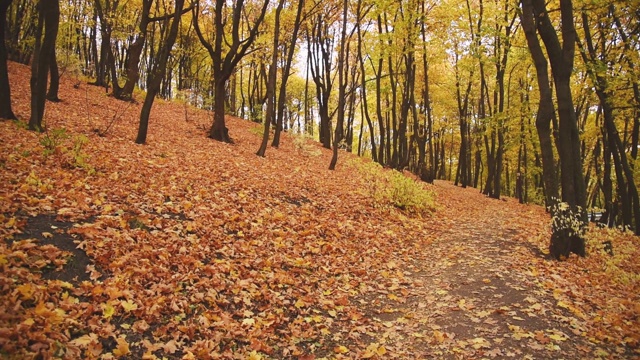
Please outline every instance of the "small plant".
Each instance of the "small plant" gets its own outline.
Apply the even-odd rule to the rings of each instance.
[[[349,162],[349,166],[353,166],[362,177],[362,194],[370,198],[375,206],[392,206],[409,212],[422,213],[427,211],[431,211],[435,208],[434,197],[433,193],[423,188],[420,183],[410,178],[395,170],[385,170],[379,164],[372,162],[363,162],[357,159]]]
[[[321,150],[316,146],[308,141],[309,140],[309,136],[299,133],[301,134],[294,134],[292,135],[294,147],[300,151],[301,151],[310,156],[318,157],[322,154]]]
[[[27,122],[23,121],[19,119],[15,119],[17,120],[12,120],[15,125],[19,128],[24,130],[28,130],[29,127]]]
[[[70,148],[64,145],[65,143],[70,137],[64,128],[60,129],[55,129],[46,132],[44,136],[40,139],[40,143],[43,147],[43,154],[47,157],[54,155],[57,160],[64,166],[74,168],[82,168],[90,174],[94,174],[95,170],[88,162],[88,156],[83,151],[84,146],[89,143],[89,138],[84,135],[78,135],[73,137],[73,143]]]
[[[575,253],[580,256],[585,256],[585,224],[582,220],[581,208],[574,209],[565,202],[558,202],[551,207],[551,213],[553,214],[551,228],[552,226],[552,235],[549,249],[552,256],[560,260],[568,257],[571,252]]]
[[[41,137],[39,142],[44,148],[43,152],[46,158],[47,157],[55,153],[58,153],[62,151],[62,144],[64,140],[68,139],[69,136],[64,128],[59,129],[54,129],[50,131],[46,131],[43,137]]]
[[[249,129],[249,132],[260,137],[262,137],[264,133],[264,126],[262,125],[258,126],[254,126]]]
[[[85,170],[90,174],[95,173],[95,169],[87,162],[88,157],[82,150],[85,145],[89,143],[89,138],[84,135],[79,135],[74,138],[74,142],[73,147],[71,153],[70,151],[71,159],[67,162],[74,167],[81,168]]]

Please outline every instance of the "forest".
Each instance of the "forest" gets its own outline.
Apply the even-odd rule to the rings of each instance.
[[[0,358],[172,359],[517,358],[629,358],[640,355],[640,268],[639,145],[640,121],[640,1],[581,0],[467,0],[463,1],[313,0],[0,0]]]
[[[436,1],[252,1],[216,2],[152,1],[3,1],[2,11],[7,60],[33,64],[43,95],[46,91],[46,73],[51,72],[51,85],[38,104],[44,108],[44,98],[56,99],[58,77],[67,76],[102,87],[112,96],[123,101],[144,100],[136,142],[145,144],[153,98],[175,99],[214,112],[209,138],[230,142],[234,131],[225,126],[224,113],[264,124],[264,139],[257,153],[264,157],[268,143],[277,148],[282,130],[305,134],[335,152],[329,168],[335,168],[339,150],[356,153],[386,167],[413,172],[424,180],[445,179],[463,187],[472,186],[490,197],[513,196],[523,203],[543,204],[551,209],[563,201],[585,222],[587,210],[597,213],[601,224],[623,227],[640,234],[640,205],[638,197],[638,134],[640,130],[640,92],[638,83],[639,17],[637,2],[559,1]],[[8,92],[3,92],[3,117],[12,117]],[[34,129],[42,127],[37,115],[29,124]]]

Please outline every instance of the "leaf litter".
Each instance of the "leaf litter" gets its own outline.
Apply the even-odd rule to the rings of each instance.
[[[46,153],[42,134],[26,131],[18,123],[1,121],[0,182],[0,268],[0,344],[3,357],[20,358],[36,355],[65,358],[304,359],[337,358],[528,358],[587,357],[620,358],[638,355],[638,249],[630,235],[593,228],[589,235],[590,257],[557,263],[545,257],[549,218],[540,207],[487,199],[474,189],[461,189],[444,182],[422,186],[437,195],[437,211],[419,215],[373,204],[359,189],[360,179],[343,159],[335,172],[326,170],[331,153],[295,146],[286,133],[281,147],[268,149],[266,159],[254,155],[261,139],[251,129],[258,125],[228,116],[233,144],[217,143],[204,136],[212,114],[162,101],[153,106],[147,146],[133,144],[140,104],[121,110],[121,104],[89,84],[74,88],[68,78],[61,83],[62,103],[47,103],[46,124],[49,129],[63,129],[70,135]],[[21,119],[28,119],[28,68],[10,63],[14,111]],[[612,240],[616,255],[606,255],[599,244]],[[116,111],[122,114],[105,135],[103,130]],[[80,135],[89,139],[79,149],[73,145]],[[91,261],[83,269],[76,266],[83,256]],[[34,225],[45,216],[52,221]]]

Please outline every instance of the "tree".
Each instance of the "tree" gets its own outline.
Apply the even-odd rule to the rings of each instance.
[[[591,33],[589,16],[584,10],[581,15],[584,32],[584,41],[578,40],[581,55],[587,67],[587,72],[593,82],[596,94],[599,100],[604,120],[604,127],[605,137],[607,141],[603,142],[606,151],[612,155],[616,174],[615,178],[617,185],[616,191],[621,205],[621,225],[632,229],[635,221],[635,233],[640,235],[640,206],[638,192],[634,179],[633,170],[628,160],[625,147],[621,138],[615,122],[614,105],[614,88],[611,83],[616,80],[609,73],[607,65],[603,63],[602,59],[608,59],[607,47],[602,44],[596,44]],[[604,31],[605,25],[600,23],[598,27],[600,40],[608,38]],[[610,206],[605,210],[610,214],[614,211]]]
[[[335,28],[333,24],[337,15],[338,6],[330,2],[323,2],[323,11],[318,11],[311,20],[310,28],[305,31],[307,43],[309,67],[311,71],[311,76],[316,88],[316,98],[318,106],[318,114],[320,122],[319,135],[319,140],[325,148],[331,149],[331,121],[332,115],[330,109],[330,100],[334,84],[333,69],[334,60],[333,56],[335,37]]]
[[[142,8],[138,28],[138,32],[128,49],[125,70],[126,68],[126,81],[119,92],[113,95],[122,100],[131,100],[133,96],[133,92],[140,77],[140,59],[147,37],[148,25],[153,22],[165,21],[176,14],[166,14],[162,16],[153,17],[149,14],[154,0],[142,0]],[[193,9],[193,5],[181,10],[182,15]]]
[[[7,12],[12,0],[0,0],[0,89],[4,89],[0,93],[0,118],[5,119],[16,119],[16,117],[12,110],[10,87],[8,75],[7,58],[8,58],[7,49],[5,45],[5,32]]]
[[[34,52],[34,57],[32,63],[32,71],[30,83],[31,89],[31,115],[29,123],[29,130],[43,131],[42,122],[44,113],[46,98],[47,85],[50,63],[54,53],[59,23],[59,0],[41,0],[38,4],[38,23],[36,33],[36,38]]]
[[[249,16],[245,12],[245,0],[239,0],[230,4],[223,0],[216,0],[214,4],[213,21],[214,26],[213,43],[205,39],[199,25],[200,3],[196,2],[193,19],[196,33],[203,46],[207,49],[212,61],[214,89],[214,120],[209,132],[209,137],[222,142],[231,142],[225,122],[225,106],[226,84],[241,59],[245,56],[258,35],[259,27],[263,20],[270,0],[265,0],[257,16],[246,25],[248,32],[240,32],[243,27],[242,19]],[[230,7],[231,17],[226,16],[226,7]],[[230,30],[227,35],[224,30]],[[241,36],[247,34],[245,38]]]
[[[100,86],[107,86],[107,74],[111,76],[112,93],[114,97],[119,98],[122,88],[119,84],[118,79],[118,75],[114,51],[111,45],[111,41],[113,30],[113,20],[115,11],[118,8],[119,0],[114,0],[113,2],[105,1],[105,7],[102,6],[102,0],[95,0],[95,6],[96,16],[99,18],[100,26],[101,48],[100,61],[96,63],[97,70],[95,75],[97,75],[95,85]]]
[[[286,61],[282,70],[282,75],[278,99],[277,108],[276,127],[274,137],[271,146],[278,147],[280,142],[280,134],[283,128],[285,103],[287,92],[287,86],[288,80],[291,74],[291,68],[298,38],[299,29],[300,29],[302,21],[302,14],[304,6],[304,0],[298,0],[296,15],[293,26],[293,30],[291,36],[289,44],[285,47],[286,57]]]
[[[533,7],[532,0],[521,0],[522,10],[520,14],[523,29],[531,56],[536,70],[536,76],[539,94],[539,102],[535,122],[540,145],[543,175],[545,201],[546,207],[553,208],[559,197],[558,190],[558,182],[556,172],[556,166],[553,151],[553,144],[551,136],[551,125],[552,121],[555,117],[555,113],[549,79],[548,70],[548,62],[537,36],[536,23],[536,17]]]
[[[175,9],[170,27],[169,32],[164,42],[161,46],[157,54],[157,58],[152,69],[150,71],[147,82],[147,91],[141,111],[139,128],[137,137],[135,142],[143,145],[146,141],[147,132],[150,113],[155,97],[160,89],[160,86],[166,72],[167,63],[170,52],[177,37],[180,20],[182,15],[182,11],[184,4],[184,0],[175,0]]]
[[[571,90],[571,77],[575,52],[576,34],[573,18],[573,6],[571,0],[560,0],[561,31],[562,44],[551,20],[544,0],[531,0],[537,31],[545,45],[551,66],[556,93],[557,107],[559,122],[559,144],[558,153],[560,158],[562,201],[568,206],[567,210],[560,211],[553,214],[556,219],[560,219],[554,227],[550,245],[550,253],[557,259],[568,256],[570,252],[585,256],[585,245],[582,232],[586,222],[586,187],[584,181],[580,144],[576,115]]]
[[[348,0],[343,0],[342,22],[338,58],[338,85],[339,89],[338,98],[337,119],[333,141],[333,155],[329,166],[329,170],[334,170],[338,159],[338,150],[340,141],[343,139],[343,126],[345,114],[345,99],[346,81],[344,72],[345,62],[345,58],[347,33],[347,24],[348,4]]]
[[[275,19],[273,41],[272,57],[267,84],[267,102],[266,115],[263,120],[264,124],[263,138],[259,149],[256,155],[264,157],[269,137],[270,125],[273,121],[275,113],[275,93],[278,57],[278,50],[280,30],[280,16],[282,8],[284,4],[284,0],[279,0],[276,10]]]

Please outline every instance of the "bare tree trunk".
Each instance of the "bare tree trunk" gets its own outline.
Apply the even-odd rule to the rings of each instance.
[[[150,71],[147,86],[147,92],[143,106],[141,110],[140,121],[137,138],[135,142],[139,144],[144,144],[146,140],[150,113],[155,97],[160,89],[160,87],[163,77],[165,76],[169,55],[177,36],[184,0],[175,0],[175,12],[168,35],[158,52],[158,57],[153,69]]]
[[[278,50],[280,30],[280,14],[285,0],[279,0],[275,15],[274,38],[271,63],[269,70],[267,89],[267,104],[266,115],[263,120],[264,126],[263,138],[259,149],[256,154],[263,157],[265,156],[267,145],[269,138],[270,125],[275,117],[275,92],[278,61]]]
[[[7,10],[13,0],[0,0],[0,89],[2,89],[0,92],[0,119],[16,119],[16,117],[12,110],[11,100],[11,96],[7,62],[8,55],[5,43],[5,33]]]
[[[531,0],[522,0],[522,6],[521,21],[531,55],[536,69],[537,83],[540,94],[538,109],[536,112],[536,127],[540,144],[544,186],[545,202],[547,208],[552,208],[559,199],[557,174],[555,170],[556,166],[553,153],[553,146],[551,126],[552,120],[555,116],[551,89],[549,84],[548,63],[538,39],[536,32],[535,16]]]
[[[581,256],[585,256],[585,242],[581,233],[587,221],[586,206],[586,187],[584,181],[579,135],[575,110],[573,104],[570,82],[573,69],[573,60],[575,53],[576,33],[573,21],[573,8],[571,0],[560,0],[562,45],[555,28],[550,19],[544,0],[532,0],[538,32],[545,45],[551,66],[555,85],[559,120],[559,145],[558,152],[560,157],[561,169],[562,201],[568,204],[570,211],[558,213],[556,219],[571,218],[570,222],[577,221],[580,229],[560,224],[555,226],[550,245],[550,252],[555,258],[560,259],[568,256],[571,251]]]
[[[54,49],[50,63],[50,80],[49,89],[46,96],[46,99],[55,102],[61,101],[58,96],[60,75],[56,56],[55,49]]]
[[[339,144],[342,140],[343,136],[343,125],[345,114],[345,99],[346,81],[344,72],[345,62],[346,31],[348,7],[348,0],[343,0],[343,16],[340,40],[340,46],[338,56],[338,85],[339,89],[338,94],[338,101],[337,118],[334,138],[333,143],[333,155],[329,166],[329,170],[334,170],[336,166],[338,158],[338,152]]]
[[[34,58],[32,62],[31,89],[31,115],[29,125],[29,130],[42,131],[43,129],[42,122],[44,114],[49,67],[49,63],[55,50],[55,44],[58,32],[59,18],[59,0],[41,0],[38,5],[39,11],[38,28],[36,32],[36,44],[34,52]],[[44,37],[41,41],[42,32],[44,32]]]

